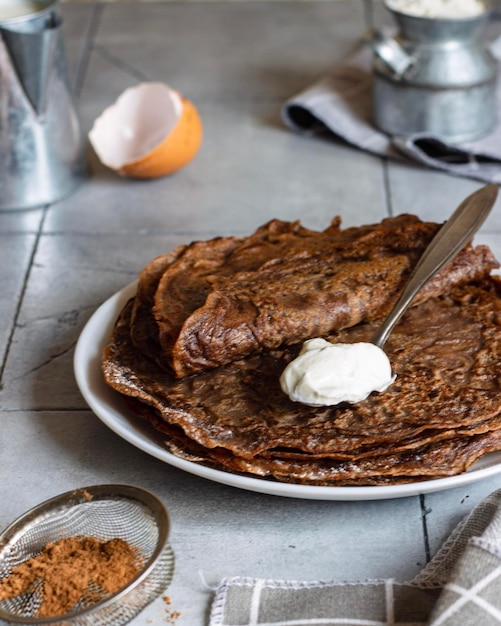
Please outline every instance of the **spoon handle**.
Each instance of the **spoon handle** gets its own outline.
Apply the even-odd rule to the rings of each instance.
[[[419,260],[411,275],[409,280],[393,308],[376,334],[372,342],[377,346],[382,347],[393,328],[409,306],[416,295],[433,276],[448,262],[467,245],[489,214],[497,198],[498,188],[496,184],[488,184],[467,197],[458,207],[437,233]]]

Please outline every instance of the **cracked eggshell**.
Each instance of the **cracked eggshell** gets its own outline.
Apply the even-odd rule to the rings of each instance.
[[[202,143],[203,131],[202,123],[196,107],[178,92],[167,85],[159,82],[145,82],[124,91],[113,105],[107,108],[95,121],[89,133],[89,140],[100,161],[106,166],[124,176],[134,178],[157,178],[173,173],[186,165],[196,156]]]

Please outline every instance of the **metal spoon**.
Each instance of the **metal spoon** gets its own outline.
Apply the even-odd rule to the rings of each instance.
[[[382,348],[393,328],[410,305],[416,295],[439,270],[466,246],[483,223],[492,209],[498,194],[498,186],[494,184],[488,184],[467,197],[458,207],[437,233],[423,254],[413,271],[409,280],[393,308],[371,342]]]
[[[432,277],[470,241],[489,213],[497,197],[498,187],[491,184],[479,190],[464,200],[449,219],[440,229],[426,249],[394,307],[370,343],[361,342],[353,344],[330,343],[323,338],[312,339],[305,343],[299,355],[287,365],[280,378],[281,389],[294,401],[313,406],[329,406],[345,402],[359,402],[375,391],[383,392],[396,378],[389,360],[382,348],[390,332],[411,303],[414,297]]]

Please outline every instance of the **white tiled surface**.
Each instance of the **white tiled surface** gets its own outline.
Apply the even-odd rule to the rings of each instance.
[[[140,80],[165,80],[195,102],[204,120],[205,136],[201,152],[193,163],[172,177],[150,182],[135,182],[116,177],[91,158],[92,176],[74,195],[59,204],[34,211],[0,213],[0,420],[0,526],[5,526],[26,509],[63,491],[99,482],[128,482],[154,490],[168,506],[172,520],[172,542],[177,558],[175,579],[169,591],[173,610],[182,612],[177,626],[204,626],[207,618],[211,587],[224,576],[242,575],[301,579],[410,578],[419,571],[457,522],[483,497],[501,485],[500,477],[449,491],[397,500],[366,502],[331,502],[288,499],[237,490],[188,475],[138,451],[109,431],[88,409],[75,384],[72,367],[73,350],[81,329],[98,305],[131,280],[150,258],[183,242],[219,234],[246,233],[271,218],[302,219],[307,226],[323,229],[334,214],[341,214],[346,225],[366,223],[400,212],[414,212],[427,219],[444,220],[460,200],[479,184],[423,169],[388,163],[330,140],[297,137],[283,127],[279,115],[282,102],[326,71],[350,49],[364,28],[361,0],[303,3],[266,1],[168,3],[64,3],[68,60],[86,131],[94,118],[126,88]],[[477,239],[490,243],[500,258],[501,208],[499,203]],[[165,605],[160,599],[133,621],[138,625],[166,623]]]

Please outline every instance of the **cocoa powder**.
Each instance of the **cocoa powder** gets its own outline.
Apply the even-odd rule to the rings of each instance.
[[[0,581],[0,600],[12,599],[29,590],[30,585],[37,582],[42,582],[42,601],[37,617],[49,617],[62,615],[68,612],[80,601],[85,600],[86,606],[91,602],[96,602],[120,590],[139,572],[141,561],[136,550],[123,540],[116,538],[106,541],[91,537],[80,536],[62,539],[46,545],[41,553],[15,567],[9,576]],[[88,588],[91,581],[104,591],[100,594]]]

